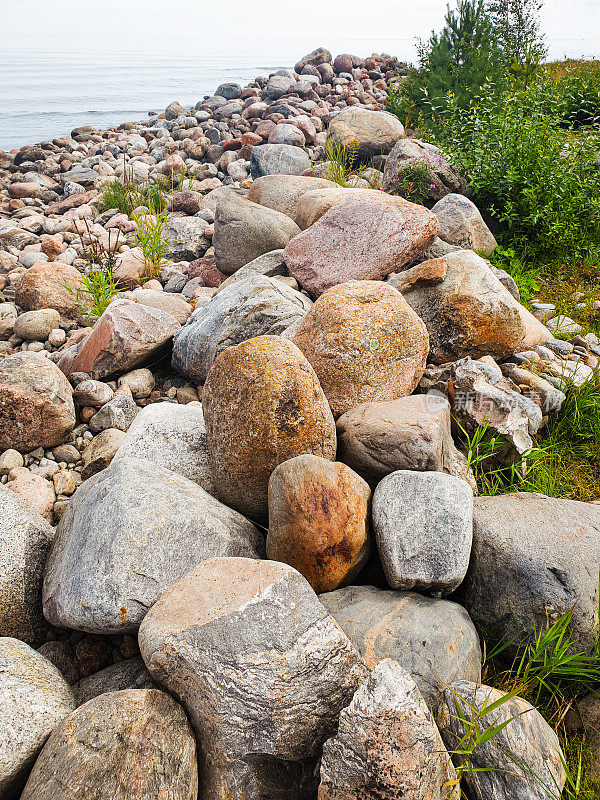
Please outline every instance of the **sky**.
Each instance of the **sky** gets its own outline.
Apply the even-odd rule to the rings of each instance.
[[[400,52],[417,37],[427,37],[432,28],[440,28],[447,0],[379,0],[370,15],[363,0],[333,0],[304,4],[265,0],[252,3],[247,0],[175,0],[171,3],[161,0],[0,0],[2,23],[0,30],[0,55],[23,50],[96,50],[136,52],[150,48],[210,52],[230,48],[261,53],[305,51],[321,44],[336,52],[351,51],[353,43],[359,55],[365,55],[366,41],[370,50]],[[600,0],[546,0],[542,12],[542,22],[553,58],[568,53],[575,55],[600,56]]]

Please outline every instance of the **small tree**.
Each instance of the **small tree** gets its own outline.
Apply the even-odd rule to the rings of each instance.
[[[487,0],[487,10],[495,31],[499,45],[503,53],[507,66],[516,78],[522,81],[525,86],[547,53],[545,39],[540,27],[539,13],[543,4],[541,0]]]

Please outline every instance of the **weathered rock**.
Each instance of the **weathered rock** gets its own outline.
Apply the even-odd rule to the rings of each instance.
[[[120,254],[116,260],[115,267],[113,273],[114,278],[123,286],[132,288],[140,284],[144,279],[147,268],[141,248],[135,247]]]
[[[475,499],[473,546],[469,571],[461,589],[461,596],[481,634],[487,641],[508,640],[515,648],[522,640],[531,640],[535,631],[544,630],[562,614],[573,611],[571,627],[578,648],[590,652],[598,638],[598,577],[600,562],[600,506],[566,499],[550,498],[539,494],[517,493],[491,497],[483,497]]]
[[[94,414],[89,421],[89,426],[92,432],[96,433],[108,429],[117,429],[123,431],[127,431],[139,411],[139,408],[131,396],[116,394],[112,399],[101,407],[99,411]]]
[[[320,600],[358,650],[368,668],[373,669],[381,659],[392,658],[411,674],[429,707],[433,709],[438,705],[445,687],[459,679],[481,681],[481,651],[477,632],[466,610],[456,603],[424,596],[418,593],[383,590],[370,586],[350,586],[318,596]]]
[[[61,261],[49,262],[38,262],[28,270],[16,287],[16,302],[22,309],[29,310],[46,309],[51,308],[68,317],[78,317],[86,303],[86,296],[80,274],[77,269]]]
[[[50,525],[24,501],[4,486],[0,484],[0,636],[17,638],[33,645],[39,644],[45,628],[41,606],[43,570],[54,532]]]
[[[370,547],[370,527],[369,518],[371,493],[367,484],[346,465],[311,455],[301,455],[280,464],[272,473],[269,483],[269,531],[266,544],[268,559],[290,564],[305,577],[316,592],[330,591],[350,582],[366,564]]]
[[[251,178],[256,179],[264,175],[277,174],[300,175],[306,170],[310,169],[310,161],[307,154],[301,149],[292,145],[284,144],[266,144],[253,147],[250,164]]]
[[[81,406],[99,408],[110,401],[114,395],[114,390],[107,383],[90,379],[85,379],[76,385],[73,391],[73,399]]]
[[[468,569],[473,533],[473,491],[467,482],[459,478],[438,472],[422,472],[401,470],[385,476],[378,485],[373,498],[373,526],[378,550],[386,577],[391,588],[397,589],[426,591],[438,596],[448,595],[460,585]]]
[[[22,800],[67,800],[101,800],[108,797],[118,797],[122,800],[156,800],[159,796],[175,800],[198,800],[198,778],[194,736],[183,709],[165,693],[155,689],[145,690],[128,689],[100,695],[79,707],[53,731],[36,762],[22,795]]]
[[[460,790],[456,784],[456,773],[432,716],[411,676],[395,660],[383,659],[372,671],[355,693],[350,704],[341,711],[338,731],[324,746],[320,771],[319,800],[377,800],[396,797],[408,800],[458,800]]]
[[[119,662],[79,680],[73,688],[76,699],[78,705],[82,705],[92,699],[108,692],[120,691],[124,689],[154,689],[156,685],[141,658],[135,657]]]
[[[236,559],[213,559],[197,566],[164,593],[144,620],[139,636],[142,655],[153,677],[183,702],[195,729],[201,759],[201,792],[204,800],[215,800],[230,796],[295,798],[315,796],[314,771],[322,743],[335,731],[339,711],[347,703],[366,672],[355,649],[319,602],[307,582],[294,569],[282,563]]]
[[[59,363],[60,368],[68,375],[79,370],[88,373],[92,378],[101,379],[117,373],[126,372],[158,355],[181,326],[171,314],[125,299],[117,299],[112,301],[85,339],[67,350]]]
[[[83,460],[84,464],[82,472],[82,477],[86,479],[109,466],[124,440],[125,432],[116,428],[108,428],[103,430],[89,442],[83,454]]]
[[[438,218],[439,226],[439,236],[442,240],[465,249],[472,249],[489,256],[497,246],[497,241],[485,223],[478,209],[472,201],[460,194],[450,193],[440,200],[433,206],[432,211]]]
[[[452,398],[452,414],[467,433],[472,433],[481,425],[486,425],[490,435],[497,435],[497,445],[501,441],[505,443],[504,449],[497,446],[494,456],[497,462],[520,460],[521,456],[533,447],[533,437],[542,426],[542,414],[540,406],[531,396],[520,393],[517,386],[503,376],[499,367],[492,359],[474,360],[467,358],[438,367],[428,367],[420,383],[421,390],[426,392],[430,403],[435,404],[444,396]]]
[[[386,284],[373,281],[352,281],[329,289],[319,298],[304,319],[293,340],[314,368],[335,417],[339,416],[360,403],[371,401],[393,400],[411,393],[422,376],[428,354],[428,339],[425,326],[404,300],[399,292]]]
[[[389,402],[363,403],[352,408],[338,419],[336,425],[338,440],[338,459],[347,464],[373,486],[387,475],[398,470],[435,471],[466,477],[467,467],[465,459],[454,445],[451,434],[451,422],[450,403],[443,397],[438,397],[434,403],[427,395],[412,395]]]
[[[72,691],[57,668],[46,659],[22,641],[7,637],[0,639],[0,740],[2,744],[2,756],[0,762],[0,796],[8,800],[19,797],[19,792],[36,757],[50,733],[75,707],[75,701]]]
[[[322,64],[330,64],[332,61],[332,56],[330,52],[324,48],[319,47],[301,59],[295,65],[294,70],[299,74],[302,72],[303,68],[309,65],[317,67]]]
[[[373,111],[357,106],[353,106],[343,110],[331,120],[328,132],[328,138],[349,148],[354,145],[358,156],[362,159],[367,160],[377,155],[388,154],[392,149],[398,140],[404,138],[405,134],[404,127],[397,117],[385,111]]]
[[[466,183],[457,170],[450,165],[447,159],[433,149],[431,145],[414,138],[405,138],[398,141],[394,146],[386,159],[382,182],[382,189],[393,194],[397,191],[398,178],[404,167],[417,163],[426,163],[429,169],[429,176],[431,184],[426,197],[435,201],[439,200],[450,192],[458,192],[465,193],[467,189]]]
[[[288,276],[288,271],[283,258],[283,249],[278,249],[262,255],[242,267],[223,281],[217,289],[217,294],[232,284],[252,277],[261,276],[267,277],[284,276]]]
[[[256,179],[251,186],[248,197],[252,202],[258,203],[285,214],[293,219],[296,224],[302,227],[298,213],[298,201],[305,193],[311,190],[336,187],[335,183],[327,179],[303,176],[277,175],[266,175]]]
[[[54,624],[95,633],[121,633],[136,630],[148,609],[165,589],[198,562],[216,556],[241,556],[256,558],[264,552],[263,538],[256,528],[243,517],[220,503],[191,481],[155,464],[135,458],[119,458],[107,469],[87,480],[73,497],[58,527],[46,567],[43,595],[45,617]]]
[[[391,197],[375,190],[363,190],[363,196],[337,202],[310,227],[293,238],[285,248],[284,257],[290,273],[311,296],[316,297],[332,286],[351,280],[382,279],[416,259],[434,240],[437,233],[437,219],[425,208],[411,203],[400,197]]]
[[[516,695],[485,714],[479,724],[483,730],[507,723],[502,730],[474,750],[470,757],[471,768],[464,772],[464,782],[474,800],[545,800],[549,797],[559,797],[565,784],[564,757],[556,734],[537,709]],[[468,718],[506,696],[504,692],[491,687],[462,680],[453,684],[445,690],[445,703],[438,714],[438,724],[445,743],[450,751],[457,749],[457,743],[467,730],[460,718],[459,707]],[[466,703],[475,706],[476,712],[471,712]],[[460,756],[454,756],[455,762],[460,764]]]
[[[334,461],[336,448],[335,424],[325,397],[312,367],[294,344],[279,337],[261,336],[226,349],[216,359],[208,375],[202,397],[212,478],[219,498],[226,504],[259,521],[266,522],[267,510],[268,482],[273,469],[279,464],[295,456],[308,453]]]
[[[116,455],[116,459],[127,458],[143,459],[172,471],[198,484],[211,495],[215,495],[215,488],[211,478],[206,437],[206,429],[202,406],[196,403],[181,405],[159,403],[146,406],[138,415],[127,432]]]
[[[567,396],[552,384],[532,371],[509,363],[499,365],[503,375],[520,388],[523,394],[540,405],[543,413],[546,415],[552,411],[559,411]]]
[[[174,316],[181,325],[185,324],[193,310],[191,305],[178,294],[172,292],[156,291],[150,289],[140,288],[136,288],[129,295],[131,299],[142,304],[155,308]]]
[[[262,335],[279,335],[292,325],[297,324],[303,319],[312,304],[305,296],[271,277],[255,276],[243,281],[238,281],[223,289],[205,306],[194,314],[187,324],[176,335],[174,341],[172,364],[174,368],[191,378],[195,383],[204,383],[209,370],[216,357],[226,348],[251,338]]]
[[[41,446],[48,448],[62,443],[76,422],[71,386],[55,364],[37,353],[21,352],[7,357],[0,361],[0,451],[11,448],[27,453]]]
[[[402,293],[409,291],[416,286],[428,286],[440,283],[446,278],[447,270],[447,265],[444,258],[437,258],[424,261],[406,270],[393,274],[388,277],[387,282]]]
[[[22,499],[48,522],[53,524],[53,508],[56,498],[53,483],[49,480],[24,468],[12,475],[7,487],[10,491]]]
[[[14,333],[21,338],[25,340],[35,340],[43,342],[47,339],[51,331],[59,326],[60,322],[60,315],[58,311],[54,309],[41,309],[34,311],[29,311],[24,313],[17,318],[14,324]]]
[[[210,245],[210,241],[205,234],[209,222],[198,216],[190,217],[181,215],[169,214],[166,232],[166,238],[169,244],[169,251],[172,258],[176,260],[191,260],[203,257]]]
[[[222,199],[216,209],[213,240],[215,251],[216,266],[224,273],[231,274],[241,267],[267,252],[282,248],[299,232],[298,226],[286,215],[247,200],[232,193]]]
[[[155,377],[151,370],[144,368],[138,368],[118,377],[118,387],[128,387],[134,399],[138,400],[148,398],[151,394],[155,386]]]
[[[486,261],[470,250],[452,251],[444,256],[447,266],[447,275],[443,282],[430,286],[417,285],[404,293],[405,298],[425,323],[430,335],[431,361],[439,364],[467,356],[475,358],[488,354],[494,358],[503,359],[522,349],[548,340],[552,336],[510,293],[494,275]]]
[[[328,211],[335,205],[341,202],[345,202],[351,199],[358,200],[363,199],[369,202],[375,195],[372,189],[336,186],[331,188],[310,189],[302,194],[298,199],[296,205],[296,217],[297,223],[302,230],[309,228]]]

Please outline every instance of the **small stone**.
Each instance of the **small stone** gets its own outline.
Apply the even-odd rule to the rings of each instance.
[[[54,309],[43,309],[39,310],[26,312],[20,315],[15,322],[14,327],[14,333],[24,340],[44,342],[48,337],[50,333],[53,329],[57,328],[60,323],[60,314]]]
[[[127,431],[139,411],[139,408],[133,399],[129,397],[121,395],[115,395],[110,401],[104,404],[101,408],[89,421],[89,425],[92,432],[95,433],[111,428],[116,428],[122,431]]]
[[[148,689],[157,688],[141,657],[127,659],[90,675],[80,680],[74,688],[77,704],[82,705],[92,699],[107,692],[119,691],[125,689]]]
[[[52,450],[52,452],[57,462],[65,462],[68,464],[75,464],[80,460],[81,456],[79,451],[73,444],[67,444],[63,445],[60,445]]]
[[[99,381],[89,379],[81,382],[76,385],[73,393],[74,400],[81,406],[89,406],[99,408],[110,401],[114,395],[113,389],[106,383]]]
[[[114,428],[107,428],[101,432],[90,441],[83,454],[83,461],[82,478],[86,479],[108,467],[123,442],[126,435],[124,431]]]
[[[0,475],[8,475],[11,470],[23,466],[24,462],[22,454],[13,449],[8,449],[0,454]]]
[[[149,369],[143,368],[139,368],[123,375],[118,378],[118,386],[126,385],[130,388],[134,399],[147,398],[151,393],[155,385],[155,379],[153,374]]]
[[[73,494],[81,481],[75,478],[80,476],[74,470],[60,470],[53,475],[52,479],[54,484],[54,488],[57,495],[64,495],[69,496]]]
[[[24,500],[49,523],[53,523],[53,507],[56,497],[53,485],[50,481],[23,468],[8,484],[8,489]]]

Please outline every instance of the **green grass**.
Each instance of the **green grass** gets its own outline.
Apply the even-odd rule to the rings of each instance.
[[[157,276],[166,262],[170,247],[170,243],[166,234],[167,228],[167,213],[165,211],[155,215],[150,213],[138,215],[133,214],[133,219],[136,224],[135,243],[142,251],[144,268],[144,277],[148,279]]]
[[[103,209],[116,209],[130,218],[137,207],[147,207],[151,213],[160,214],[166,209],[167,203],[166,190],[170,187],[167,179],[163,177],[139,184],[134,181],[126,169],[123,178],[118,178],[103,183],[100,187]]]

